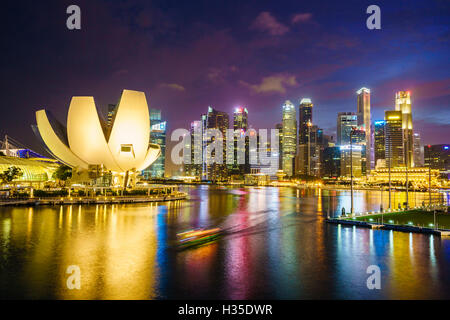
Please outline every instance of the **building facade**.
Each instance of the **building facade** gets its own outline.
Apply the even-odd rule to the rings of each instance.
[[[414,166],[417,167],[423,167],[424,165],[424,149],[421,143],[420,133],[415,132],[414,134],[413,132],[413,158]]]
[[[432,169],[436,169],[441,171],[446,172],[450,171],[450,144],[441,144],[437,145],[428,145],[424,147],[424,153],[425,167],[431,167]]]
[[[210,153],[204,149],[205,170],[204,177],[206,180],[217,181],[223,181],[228,179],[228,168],[226,164],[226,152],[227,134],[226,132],[229,127],[229,115],[225,112],[219,111],[209,106],[205,119],[205,129],[217,129],[222,135],[220,143],[222,144],[222,150],[214,150]],[[204,139],[204,148],[206,148],[214,142],[215,138],[206,136]],[[222,163],[217,163],[214,161],[215,157],[215,152],[222,152]]]
[[[385,163],[386,153],[386,148],[385,143],[386,145],[385,132],[385,123],[387,123],[383,120],[379,120],[374,122],[374,155],[375,167],[379,166]]]
[[[403,166],[404,164],[403,134],[402,123],[402,115],[401,111],[385,111],[385,146],[386,166],[395,167]]]
[[[402,140],[403,142],[404,158],[405,156],[404,165],[410,167],[414,167],[413,148],[413,128],[412,117],[411,100],[411,96],[410,91],[397,91],[395,98],[395,111],[401,112],[402,128],[403,132],[403,136]]]
[[[336,179],[340,176],[341,172],[340,166],[341,164],[341,152],[339,146],[329,146],[324,148],[323,155],[323,164],[322,177],[332,179]]]
[[[340,145],[345,145],[350,144],[350,135],[352,128],[356,127],[358,124],[357,117],[356,113],[350,112],[340,112],[338,113],[337,122],[337,144]]]
[[[142,174],[145,179],[158,178],[164,178],[165,174],[165,165],[166,143],[166,128],[167,124],[165,120],[164,122],[161,117],[161,110],[155,109],[150,109],[150,141],[151,143],[160,145],[161,150],[161,154],[159,158],[149,167],[143,170]]]
[[[282,147],[283,151],[282,156],[282,169],[285,174],[289,177],[293,176],[294,170],[294,159],[296,154],[297,148],[297,131],[296,110],[294,105],[290,101],[286,101],[283,106],[282,126],[283,128]]]
[[[369,172],[373,166],[372,151],[371,147],[372,145],[371,137],[372,139],[371,126],[371,119],[370,96],[370,89],[363,87],[357,91],[357,120],[359,126],[363,126],[366,134],[366,152],[367,172]]]

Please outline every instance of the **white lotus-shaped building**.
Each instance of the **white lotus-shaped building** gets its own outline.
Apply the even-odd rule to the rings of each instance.
[[[161,150],[159,145],[149,143],[150,135],[150,123],[149,112],[145,94],[139,91],[123,90],[112,123],[108,126],[99,118],[93,97],[72,97],[67,118],[67,129],[59,123],[45,110],[36,111],[37,130],[34,130],[42,140],[50,153],[57,159],[78,171],[87,169],[91,166],[101,165],[106,170],[117,173],[122,173],[130,171],[139,171],[148,167],[159,157]]]

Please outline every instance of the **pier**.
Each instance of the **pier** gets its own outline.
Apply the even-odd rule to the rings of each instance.
[[[92,204],[110,204],[133,203],[161,202],[170,201],[183,200],[187,199],[187,193],[178,192],[177,193],[168,195],[144,196],[108,196],[86,197],[51,197],[39,198],[17,199],[4,199],[0,201],[0,206],[26,206],[49,205],[62,205],[85,204],[87,205]]]
[[[354,226],[371,229],[388,230],[407,232],[421,233],[430,234],[436,235],[444,237],[450,237],[450,230],[444,229],[435,229],[426,227],[409,225],[403,225],[389,224],[383,223],[383,224],[354,220],[350,219],[334,218],[327,218],[326,222],[330,223],[343,225]]]

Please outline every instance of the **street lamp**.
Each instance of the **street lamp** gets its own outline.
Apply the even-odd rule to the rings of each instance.
[[[431,209],[431,147],[432,146],[428,145],[428,161],[429,167],[428,165],[429,173],[429,183],[428,187],[429,191],[429,205]]]
[[[406,210],[409,210],[408,191],[408,184],[409,186],[408,175],[409,157],[410,156],[409,147],[409,142],[408,127],[406,127],[406,166],[406,172],[405,170],[406,178]]]
[[[312,175],[311,174],[310,161],[310,144],[311,140],[310,138],[311,128],[312,124],[311,121],[309,121],[307,122],[308,132],[308,151],[307,156],[308,154],[308,176]]]
[[[389,156],[388,160],[389,158],[388,164],[389,180],[389,209],[392,210],[391,203],[391,152],[390,152]]]
[[[350,212],[352,216],[353,214],[354,207],[353,196],[353,154],[352,152],[353,148],[352,144],[353,145],[352,141],[353,139],[353,133],[355,129],[353,126],[350,132],[350,164],[351,188],[351,210]]]

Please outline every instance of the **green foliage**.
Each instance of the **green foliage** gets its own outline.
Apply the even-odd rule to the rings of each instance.
[[[61,197],[66,196],[68,195],[68,191],[66,190],[46,191],[44,190],[35,190],[34,192],[34,196],[37,197],[43,198],[44,197]]]
[[[72,169],[68,166],[63,164],[58,167],[58,169],[54,172],[53,177],[53,178],[64,181],[72,177]]]
[[[0,179],[1,183],[9,183],[23,176],[23,172],[20,168],[14,166],[10,167],[1,173],[0,174]]]

